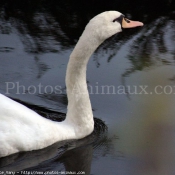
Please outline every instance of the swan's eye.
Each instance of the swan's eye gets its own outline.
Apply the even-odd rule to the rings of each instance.
[[[113,20],[113,22],[119,22],[122,26],[122,21],[124,17],[124,15],[121,15],[121,16]]]

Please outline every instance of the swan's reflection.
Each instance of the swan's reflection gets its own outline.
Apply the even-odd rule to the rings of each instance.
[[[92,157],[93,153],[93,147],[92,143],[88,144],[89,139],[84,139],[81,141],[77,141],[68,143],[58,143],[42,150],[18,154],[4,158],[0,159],[1,166],[0,170],[5,172],[6,171],[11,171],[20,172],[16,174],[24,174],[20,171],[26,170],[25,171],[29,172],[34,171],[38,172],[55,171],[64,172],[69,171],[73,172],[77,172],[81,171],[86,173],[84,174],[88,174],[90,173]]]

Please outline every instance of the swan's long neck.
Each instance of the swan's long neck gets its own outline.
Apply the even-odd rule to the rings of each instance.
[[[66,120],[75,126],[76,130],[76,135],[77,133],[83,136],[86,135],[90,134],[93,130],[94,126],[94,122],[93,118],[92,109],[89,97],[86,80],[86,72],[87,64],[89,59],[92,54],[101,43],[93,37],[93,33],[89,33],[85,30],[81,37],[80,38],[75,48],[70,56],[70,58],[67,69],[66,76],[66,81],[68,100],[68,110],[66,118]]]

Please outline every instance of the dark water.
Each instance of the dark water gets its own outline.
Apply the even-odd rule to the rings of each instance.
[[[94,115],[97,119],[94,134],[82,140],[60,143],[43,150],[18,154],[6,158],[0,159],[0,172],[11,171],[18,171],[22,174],[31,172],[35,174],[49,171],[50,174],[79,171],[80,174],[104,175],[109,174],[120,175],[151,174],[155,175],[174,174],[175,150],[175,121],[174,117],[175,111],[175,46],[175,1],[140,1],[115,0],[106,2],[97,1],[70,1],[66,0],[52,1],[42,0],[38,1],[22,0],[9,1],[1,0],[0,5],[0,92],[25,104],[47,117],[57,120],[66,113],[67,100],[64,77],[69,56],[89,19],[101,12],[108,10],[118,10],[129,18],[145,22],[144,28],[134,29],[129,29],[109,39],[99,47],[90,60],[88,66],[87,79]]]

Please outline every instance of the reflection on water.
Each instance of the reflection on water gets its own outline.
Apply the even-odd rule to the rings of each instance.
[[[134,0],[131,2],[127,0],[120,1],[110,0],[110,3],[98,1],[83,1],[77,0],[73,1],[63,0],[56,1],[52,0],[35,1],[31,0],[21,1],[1,0],[0,6],[0,92],[18,100],[32,104],[37,106],[41,106],[48,111],[41,114],[52,118],[58,120],[57,112],[66,112],[67,101],[64,77],[69,56],[83,30],[86,24],[92,17],[100,12],[111,9],[116,9],[122,12],[129,18],[143,21],[145,24],[143,28],[125,30],[121,33],[109,39],[100,46],[92,57],[88,65],[88,69],[87,76],[88,86],[92,87],[93,91],[90,96],[92,103],[94,114],[97,118],[104,120],[108,128],[108,132],[97,128],[99,132],[82,140],[63,143],[58,143],[46,149],[34,152],[16,154],[10,157],[1,159],[0,170],[25,170],[50,171],[73,170],[86,171],[86,174],[124,174],[122,175],[147,174],[161,175],[168,174],[174,174],[175,148],[175,121],[174,117],[175,72],[174,66],[175,52],[175,17],[174,12],[175,2],[170,0],[152,2],[151,0],[143,1]],[[106,89],[105,93],[101,93],[100,86],[112,86],[112,91]],[[120,87],[124,88],[123,93],[118,93]],[[52,113],[52,116],[47,116],[46,113]]]

